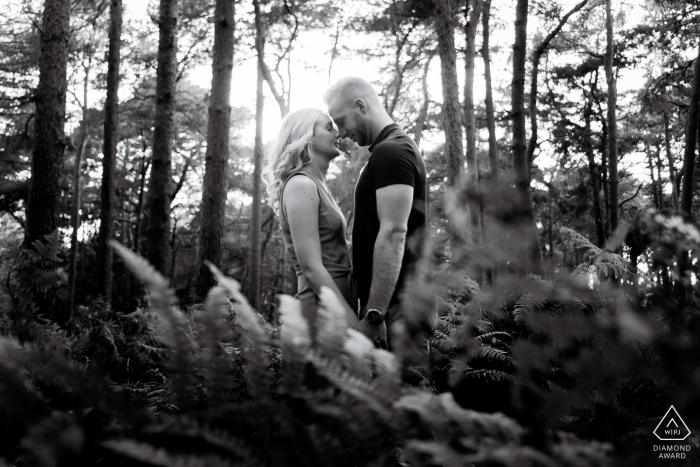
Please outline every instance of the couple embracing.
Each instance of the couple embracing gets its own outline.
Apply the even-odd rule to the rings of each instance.
[[[364,79],[350,77],[341,80],[327,91],[324,98],[329,110],[303,109],[290,113],[283,121],[278,139],[269,155],[264,175],[270,204],[279,216],[286,249],[296,271],[302,311],[314,335],[321,288],[326,286],[341,298],[348,324],[366,334],[377,346],[391,348],[391,328],[402,320],[401,291],[421,254],[423,239],[427,231],[427,189],[425,165],[417,145],[391,118],[384,109],[374,88]],[[340,138],[350,138],[360,146],[369,146],[370,156],[357,181],[355,192],[355,217],[352,235],[352,262],[346,240],[346,220],[326,184],[326,175],[330,162],[340,154],[339,144]]]

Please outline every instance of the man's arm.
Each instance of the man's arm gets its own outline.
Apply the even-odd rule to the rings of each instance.
[[[372,281],[367,305],[367,309],[376,309],[383,313],[387,310],[399,276],[404,252],[409,214],[413,203],[413,186],[396,183],[376,190],[377,208],[380,225],[379,232],[375,243],[373,256]]]

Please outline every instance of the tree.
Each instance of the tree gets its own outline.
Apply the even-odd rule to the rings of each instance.
[[[224,221],[226,202],[226,177],[229,154],[229,141],[231,114],[230,96],[234,54],[235,8],[234,2],[227,0],[217,0],[214,14],[215,32],[212,67],[212,81],[207,134],[207,146],[201,210],[200,247],[200,266],[196,294],[199,299],[203,299],[214,284],[214,279],[204,261],[209,261],[218,268],[222,268],[222,243],[224,231]]]
[[[456,68],[456,56],[454,36],[455,24],[455,0],[435,0],[435,25],[438,42],[438,50],[441,62],[441,72],[443,100],[442,105],[442,120],[445,137],[444,151],[447,162],[447,183],[451,186],[456,186],[459,182],[463,169],[463,158],[462,131],[459,93]]]
[[[541,274],[543,270],[541,252],[539,244],[539,234],[535,223],[530,196],[530,178],[526,152],[524,100],[527,32],[528,0],[518,0],[516,7],[515,34],[515,40],[513,48],[513,73],[511,95],[512,103],[513,147],[512,153],[516,187],[519,197],[519,210],[525,232],[525,245],[528,250],[533,271],[537,274]]]
[[[614,48],[613,23],[611,8],[612,0],[606,0],[606,37],[605,70],[608,94],[607,101],[607,151],[609,170],[609,177],[610,203],[609,208],[610,228],[612,232],[617,228],[619,221],[618,194],[619,188],[618,165],[617,130],[616,113],[617,97],[616,82],[613,70]]]
[[[700,105],[700,48],[694,66],[693,77],[688,110],[685,137],[684,159],[682,173],[681,210],[687,217],[692,217],[692,205],[696,149],[696,145],[698,134],[698,121]]]
[[[467,22],[465,33],[466,37],[465,64],[464,105],[464,124],[466,133],[467,147],[466,153],[467,171],[467,177],[470,182],[475,185],[478,183],[478,173],[476,147],[476,121],[475,117],[473,92],[474,80],[476,34],[479,18],[482,8],[482,0],[471,0],[471,12]],[[472,231],[472,239],[476,240],[479,235],[480,213],[475,209],[470,209],[470,216]]]
[[[44,237],[57,230],[60,205],[61,181],[65,143],[64,127],[66,106],[68,47],[69,38],[70,4],[69,0],[45,0],[42,23],[39,68],[39,82],[35,96],[35,141],[31,166],[31,185],[26,215],[25,248],[33,248],[34,241],[43,241]],[[54,299],[45,295],[39,290],[34,290],[35,300],[42,313],[52,317],[54,311],[51,307]]]
[[[110,0],[109,38],[107,82],[107,93],[105,105],[104,137],[102,169],[101,200],[101,207],[98,252],[99,283],[98,287],[106,302],[111,303],[113,273],[112,268],[112,251],[109,243],[114,235],[113,219],[115,196],[115,167],[117,155],[118,129],[119,125],[118,98],[121,45],[122,13],[122,0]]]
[[[489,42],[489,24],[491,0],[484,0],[482,19],[482,32],[483,36],[482,49],[482,56],[484,64],[484,75],[486,91],[485,101],[486,113],[486,119],[489,137],[489,149],[488,149],[490,169],[490,176],[491,180],[496,180],[498,176],[498,150],[496,134],[493,99]]]
[[[538,145],[537,140],[538,127],[537,122],[537,93],[539,69],[540,60],[551,42],[557,35],[572,15],[579,11],[587,4],[589,0],[583,0],[572,8],[571,10],[562,17],[556,27],[538,44],[533,53],[532,58],[532,62],[529,104],[529,113],[531,125],[531,134],[527,149],[528,170],[533,165],[535,151]]]
[[[177,70],[177,44],[178,0],[161,0],[159,8],[159,35],[157,63],[155,117],[153,141],[153,150],[147,198],[148,226],[147,242],[145,253],[147,258],[157,270],[164,271],[167,264],[169,246],[170,214],[171,156],[173,141],[174,116]]]
[[[265,72],[264,53],[265,35],[259,1],[253,0],[255,12],[255,45],[257,56],[257,81],[256,98],[254,162],[252,197],[250,229],[250,245],[248,265],[248,296],[252,305],[256,310],[260,310],[261,300],[261,283],[260,279],[261,245],[260,239],[261,229],[261,200],[262,192],[261,181],[263,152],[262,143],[262,132],[264,103],[263,88]]]

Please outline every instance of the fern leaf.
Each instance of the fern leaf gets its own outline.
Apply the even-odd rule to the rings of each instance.
[[[513,382],[515,377],[505,372],[497,370],[491,370],[481,369],[477,370],[471,369],[465,372],[464,377],[466,379],[489,380],[500,382]]]
[[[217,467],[252,466],[261,465],[251,461],[242,463],[238,460],[234,461],[230,461],[219,456],[213,455],[194,455],[172,454],[168,452],[164,449],[155,447],[149,444],[127,439],[120,439],[118,440],[110,440],[102,442],[101,445],[105,448],[129,459],[151,465],[166,467]]]
[[[491,340],[493,343],[497,340],[504,340],[504,338],[508,340],[512,340],[512,336],[509,333],[501,331],[495,331],[493,332],[486,333],[475,337],[474,339],[480,343],[485,343],[485,341]]]
[[[279,311],[281,315],[281,323],[280,336],[282,343],[284,349],[295,349],[302,352],[308,349],[311,345],[311,341],[309,329],[307,321],[302,315],[300,302],[289,296],[285,295],[279,295],[280,304]]]
[[[516,322],[520,324],[524,323],[528,316],[543,309],[545,305],[545,300],[537,298],[530,294],[526,294],[517,300],[513,311],[513,316]]]
[[[332,356],[338,355],[344,341],[348,327],[345,313],[337,295],[330,288],[323,286],[319,297],[321,304],[318,310],[317,321],[317,329],[316,341],[322,349]]]

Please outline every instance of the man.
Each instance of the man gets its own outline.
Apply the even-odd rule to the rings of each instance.
[[[339,129],[341,138],[350,138],[360,146],[369,146],[370,156],[358,179],[355,192],[355,217],[352,236],[353,264],[361,308],[359,328],[379,345],[391,347],[391,332],[387,333],[387,324],[390,329],[403,319],[398,299],[402,288],[420,256],[427,223],[427,190],[425,165],[417,145],[391,118],[384,109],[374,88],[364,79],[349,77],[341,80],[328,90],[324,96],[329,112]]]

